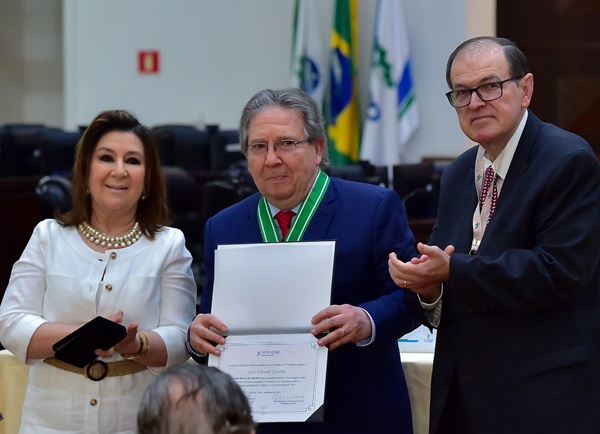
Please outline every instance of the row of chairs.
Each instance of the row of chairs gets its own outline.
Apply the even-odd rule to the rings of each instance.
[[[6,177],[15,176],[35,176],[53,173],[58,173],[72,166],[74,148],[81,134],[77,132],[68,132],[57,128],[47,127],[41,124],[8,124],[0,127],[0,176]]]
[[[222,174],[219,179],[209,181],[200,186],[184,167],[162,165],[172,207],[176,214],[176,219],[205,222],[210,216],[257,191],[248,171],[245,160],[232,163]],[[409,219],[434,219],[437,213],[440,180],[445,164],[429,162],[414,164],[404,164],[393,166],[393,181],[390,187],[388,180],[388,169],[384,166],[374,166],[366,162],[350,165],[329,167],[326,172],[331,176],[353,181],[369,183],[393,188],[403,201]],[[64,189],[64,184],[68,179],[67,175],[61,174],[58,178],[51,177],[52,181],[46,183],[54,189]],[[49,203],[52,210],[62,207],[62,202],[53,201]],[[194,234],[192,238],[197,240],[202,234]],[[201,204],[193,198],[204,198]],[[48,194],[49,198],[58,195]],[[199,193],[201,188],[204,189],[203,194]],[[184,217],[191,213],[191,217]]]
[[[169,166],[178,166],[187,171],[213,171],[224,170],[235,162],[244,159],[239,141],[238,130],[232,129],[221,130],[217,125],[207,125],[205,129],[199,129],[191,125],[160,125],[152,128],[158,143],[162,164]]]
[[[0,177],[59,175],[69,175],[73,162],[75,146],[82,135],[82,131],[73,132],[37,124],[8,124],[0,127]],[[224,170],[236,161],[243,159],[239,142],[237,130],[220,130],[218,125],[211,125],[202,130],[190,125],[162,125],[151,128],[158,144],[162,164],[166,166],[178,166],[188,171]]]
[[[165,168],[175,167],[184,172],[193,173],[212,171],[223,174],[222,179],[206,187],[202,194],[191,194],[180,200],[189,206],[195,204],[191,197],[206,197],[205,203],[200,204],[197,212],[203,221],[221,209],[256,191],[254,184],[249,176],[239,144],[237,130],[219,130],[218,126],[208,126],[204,131],[188,125],[160,125],[152,128],[158,143],[162,163]],[[14,124],[0,127],[0,176],[45,175],[57,175],[68,178],[71,170],[75,146],[83,132],[69,132],[36,124]],[[397,165],[393,167],[393,182],[391,186],[387,167],[373,165],[365,161],[350,165],[329,167],[328,172],[331,176],[393,188],[403,200],[409,219],[436,218],[440,177],[444,166],[434,162]],[[173,207],[178,210],[185,208],[182,203]],[[175,193],[171,193],[171,198],[183,197]],[[166,173],[166,179],[175,178]],[[165,171],[173,172],[172,168]]]
[[[173,226],[182,230],[186,238],[186,244],[194,259],[192,265],[200,291],[204,278],[202,267],[203,247],[203,227],[207,219],[223,209],[249,196],[258,190],[248,172],[245,160],[232,163],[218,178],[199,183],[190,172],[181,167],[163,165],[163,172],[166,184],[169,204],[174,215]],[[393,167],[393,188],[403,200],[409,220],[435,218],[437,208],[440,177],[444,166],[433,162],[427,163],[397,165]],[[67,175],[51,175],[41,178],[35,191],[40,203],[40,218],[50,218],[57,209],[65,211],[70,207],[71,182]],[[388,187],[388,171],[386,166],[374,166],[365,161],[353,165],[329,167],[327,171],[330,176]]]
[[[355,164],[343,166],[331,167],[327,170],[329,175],[344,179],[375,184],[394,189],[403,201],[409,219],[434,219],[437,215],[439,191],[442,172],[449,161],[426,161],[419,163],[394,165],[391,172],[392,178],[390,183],[388,166],[375,166],[364,160]]]

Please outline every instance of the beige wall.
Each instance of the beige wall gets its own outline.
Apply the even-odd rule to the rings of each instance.
[[[61,0],[0,0],[0,124],[23,122],[43,123],[47,125],[61,127],[63,123],[63,69],[62,34],[62,15]]]
[[[487,35],[496,36],[496,0],[467,0],[467,13],[468,33],[469,37]]]
[[[79,95],[67,95],[69,86],[78,81],[77,77],[65,78],[67,70],[64,66],[63,43],[63,7],[73,0],[0,0],[0,125],[15,122],[32,122],[61,127],[66,125],[66,107],[65,98],[75,98]],[[408,161],[417,161],[425,154],[443,154],[454,155],[463,149],[465,139],[457,124],[454,115],[439,97],[446,89],[443,74],[446,57],[453,48],[465,38],[485,34],[495,34],[495,18],[496,0],[419,0],[415,2],[405,0],[405,8],[410,27],[415,31],[413,43],[413,66],[417,74],[417,88],[421,103],[422,127],[413,138],[407,154]],[[361,29],[366,35],[373,30],[372,19],[375,13],[373,0],[361,0],[361,13],[367,22],[363,22]],[[223,119],[211,119],[210,115],[217,112],[214,104],[204,112],[204,121],[223,123]],[[287,83],[285,75],[265,74],[272,84]],[[232,119],[237,120],[237,112],[241,102],[222,101],[221,105],[235,107]],[[366,37],[363,51],[369,51],[371,42]],[[280,55],[282,65],[287,66],[287,55]],[[445,131],[441,137],[435,136],[432,131]],[[288,10],[294,0],[287,0]],[[238,68],[228,68],[232,74]],[[67,41],[67,46],[78,41]],[[98,58],[89,64],[98,64]],[[448,31],[440,33],[440,27]],[[172,106],[167,112],[173,114]],[[278,5],[280,0],[271,0]],[[198,101],[209,101],[206,97]],[[179,0],[183,2],[199,0]],[[180,100],[175,107],[182,105]],[[233,65],[236,59],[230,59]],[[203,10],[209,9],[208,4]]]
[[[485,35],[496,36],[496,0],[467,0],[467,17],[468,37],[484,36]],[[476,143],[465,137],[466,148],[473,145]]]

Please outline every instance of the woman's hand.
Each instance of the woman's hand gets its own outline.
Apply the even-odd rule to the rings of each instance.
[[[135,354],[139,352],[140,348],[140,341],[138,337],[138,323],[132,323],[127,326],[127,336],[113,347],[107,350],[99,349],[95,350],[96,355],[102,358],[107,358],[112,357],[115,353],[126,354]],[[119,324],[122,322],[123,316],[123,311],[119,311],[106,317],[108,319]]]

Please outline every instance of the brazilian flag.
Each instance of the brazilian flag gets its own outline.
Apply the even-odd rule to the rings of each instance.
[[[330,69],[330,84],[328,129],[330,158],[333,165],[343,165],[358,161],[360,148],[360,129],[357,84],[356,74],[358,57],[357,30],[357,0],[336,0],[335,6],[334,23],[331,38]]]

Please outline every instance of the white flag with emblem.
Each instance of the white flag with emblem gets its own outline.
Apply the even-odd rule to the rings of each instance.
[[[405,145],[419,125],[419,115],[414,93],[414,85],[411,69],[408,36],[401,0],[379,0],[375,28],[375,38],[373,50],[369,85],[370,94],[361,145],[361,160],[367,160],[373,164],[390,166],[400,163]]]
[[[328,74],[328,48],[327,41],[321,38],[319,22],[316,9],[316,0],[296,0],[294,19],[294,32],[291,69],[292,77],[292,86],[303,90],[312,96],[321,108],[325,94]]]

